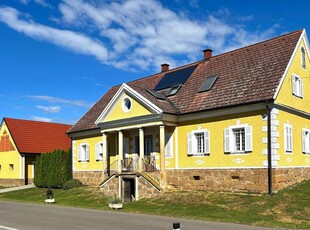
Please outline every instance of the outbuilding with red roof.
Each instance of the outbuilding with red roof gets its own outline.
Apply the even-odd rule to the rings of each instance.
[[[72,125],[37,121],[8,118],[3,118],[0,129],[0,185],[7,186],[15,186],[33,183],[35,162],[37,156],[57,149],[68,150],[71,146],[71,140],[66,134]]]

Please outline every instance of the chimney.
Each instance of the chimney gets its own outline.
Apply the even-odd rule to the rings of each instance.
[[[210,49],[205,49],[204,51],[203,49],[204,56],[204,60],[209,59],[212,57],[212,51],[214,50]]]
[[[165,72],[169,70],[169,64],[167,64],[165,63],[161,65],[162,69],[161,68],[161,72]]]

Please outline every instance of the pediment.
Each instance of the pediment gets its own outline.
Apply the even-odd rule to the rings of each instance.
[[[123,84],[120,88],[116,93],[110,102],[98,118],[96,124],[100,123],[126,119],[153,114],[159,114],[163,111],[151,102],[126,84]]]

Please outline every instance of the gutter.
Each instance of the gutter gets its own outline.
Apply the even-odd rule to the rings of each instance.
[[[271,195],[273,194],[272,187],[272,156],[271,139],[271,109],[272,109],[268,101],[266,101],[267,117],[267,136],[268,142],[267,146],[268,156],[268,194]]]

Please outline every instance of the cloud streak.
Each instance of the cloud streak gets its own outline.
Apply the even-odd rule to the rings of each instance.
[[[37,105],[36,108],[43,111],[43,112],[48,113],[59,113],[61,111],[61,107],[59,106],[47,106]]]
[[[93,105],[93,103],[82,100],[71,100],[60,98],[50,96],[42,95],[28,95],[25,97],[32,99],[32,100],[43,101],[51,103],[57,103],[72,106],[83,107],[88,108]]]
[[[13,8],[9,7],[2,7],[0,10],[0,20],[8,25],[8,26],[17,31],[31,37],[35,39],[47,41],[70,50],[79,53],[84,54],[91,55],[95,57],[99,60],[103,62],[108,58],[108,52],[102,43],[94,39],[88,37],[80,33],[74,32],[67,30],[61,30],[35,23],[28,19],[21,19],[22,16],[20,12]]]

